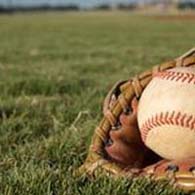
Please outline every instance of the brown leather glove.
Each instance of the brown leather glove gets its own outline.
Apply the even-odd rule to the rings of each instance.
[[[167,178],[171,180],[176,186],[181,188],[187,191],[191,191],[195,190],[195,158],[190,158],[170,161],[170,160],[163,159],[146,147],[142,141],[137,122],[137,111],[138,101],[134,97],[129,107],[132,111],[129,110],[120,114],[118,122],[116,126],[112,128],[109,132],[108,140],[105,145],[105,149],[107,156],[111,161],[115,162],[124,169],[122,175],[128,176],[129,172],[137,173],[137,175],[144,176],[149,175],[156,179],[163,179]]]
[[[107,143],[105,147],[108,157],[112,159],[112,160],[121,164],[121,166],[126,166],[130,167],[139,168],[143,167],[150,163],[152,160],[154,161],[159,159],[159,157],[146,147],[142,141],[138,127],[137,120],[137,110],[138,102],[135,97],[129,106],[132,110],[132,112],[130,112],[130,110],[126,110],[128,111],[122,113],[119,118],[119,121],[116,126],[112,128],[112,129],[109,133],[109,138]]]
[[[128,178],[140,176],[146,176],[156,180],[161,179],[167,179],[171,180],[173,184],[187,191],[195,191],[195,158],[179,159],[181,160],[169,161],[161,158],[145,146],[141,139],[137,123],[137,106],[139,97],[140,97],[144,89],[151,80],[154,73],[180,66],[186,67],[195,65],[195,48],[180,57],[172,61],[156,66],[151,70],[147,71],[132,79],[125,81],[118,82],[109,93],[105,100],[103,112],[104,116],[94,133],[88,156],[84,164],[79,169],[77,173],[86,173],[89,175],[94,175],[98,169],[98,173],[108,173],[115,176],[122,176]]]

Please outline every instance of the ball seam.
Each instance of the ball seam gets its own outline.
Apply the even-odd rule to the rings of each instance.
[[[190,114],[173,111],[169,112],[168,111],[166,112],[161,112],[154,115],[148,119],[144,122],[140,129],[142,133],[141,132],[142,140],[145,142],[147,138],[149,131],[150,131],[155,128],[158,127],[165,125],[170,125],[179,126],[185,128],[187,128],[191,130],[195,130],[195,116],[194,116]]]
[[[154,74],[154,78],[155,77],[165,80],[180,82],[182,83],[195,84],[195,74],[187,72],[183,72],[167,71],[160,71],[162,72],[158,72]]]

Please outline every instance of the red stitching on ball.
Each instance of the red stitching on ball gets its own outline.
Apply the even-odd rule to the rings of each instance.
[[[154,73],[154,77],[157,77],[165,80],[174,81],[180,82],[185,83],[183,82],[195,84],[195,75],[194,73],[182,72],[167,71],[163,71],[161,72],[157,72],[155,75]]]
[[[184,128],[187,128],[191,130],[195,130],[195,116],[186,114],[187,113],[182,114],[181,112],[171,111],[173,112],[161,112],[154,115],[150,118],[144,122],[141,128],[142,136],[143,141],[145,141],[150,130],[157,127],[167,125],[171,125],[180,126]]]

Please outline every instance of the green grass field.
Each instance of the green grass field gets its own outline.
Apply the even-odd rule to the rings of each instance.
[[[102,117],[101,106],[106,93],[115,82],[121,79],[126,79],[157,64],[176,57],[195,45],[195,19],[173,19],[166,20],[152,16],[139,16],[128,13],[115,12],[103,13],[99,12],[89,13],[46,13],[6,15],[0,15],[0,128],[0,194],[29,195],[27,194],[47,195],[62,194],[67,195],[90,194],[103,195],[107,194],[118,195],[128,194],[137,195],[160,195],[185,194],[179,191],[172,190],[167,184],[138,181],[114,180],[104,177],[93,179],[72,177],[72,172],[81,165],[87,154],[87,150],[95,127]],[[79,113],[84,113],[73,129],[72,126]]]

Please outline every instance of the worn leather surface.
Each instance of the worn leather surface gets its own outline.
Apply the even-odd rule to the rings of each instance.
[[[131,103],[130,107],[129,112],[124,112],[120,115],[119,120],[117,124],[110,132],[108,141],[105,147],[105,150],[107,154],[108,158],[110,158],[114,161],[119,163],[123,166],[125,166],[137,168],[141,168],[153,162],[157,162],[158,159],[159,161],[159,157],[146,147],[142,141],[137,122],[137,108],[138,102],[135,98]]]

